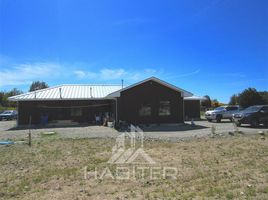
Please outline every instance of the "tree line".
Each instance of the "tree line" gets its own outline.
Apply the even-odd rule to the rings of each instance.
[[[239,105],[244,108],[246,108],[253,105],[267,105],[268,103],[268,92],[266,91],[258,91],[254,88],[248,88],[237,94],[233,94],[230,98],[229,105]],[[212,99],[207,95],[205,95],[205,100],[202,101],[201,104],[202,107],[207,109],[208,108],[215,108],[225,104],[222,103],[219,103],[217,99],[210,100]]]
[[[259,91],[259,92],[254,88],[249,88],[247,89],[246,89],[240,93],[236,94],[233,94],[230,98],[229,104],[232,105],[239,105],[244,108],[246,108],[253,105],[259,105],[268,104],[268,92],[266,91]]]
[[[16,102],[14,102],[8,101],[8,97],[14,96],[17,95],[22,94],[24,93],[20,90],[16,88],[14,88],[9,91],[0,91],[0,111],[5,109],[12,108],[16,107]],[[48,86],[48,84],[42,81],[35,81],[30,85],[29,92],[41,89],[47,88]]]

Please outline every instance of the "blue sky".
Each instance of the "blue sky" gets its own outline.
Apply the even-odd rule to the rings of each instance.
[[[96,1],[84,0],[38,0],[24,0],[18,1],[0,0],[0,90],[8,90],[14,87],[27,91],[31,82],[35,80],[41,80],[46,82],[51,86],[66,83],[105,83],[120,84],[122,78],[127,85],[151,76],[155,76],[194,93],[198,95],[208,95],[223,102],[228,102],[231,95],[249,87],[254,87],[258,90],[268,90],[268,0],[189,0],[185,1],[173,0],[152,1],[144,0],[126,1],[100,0]]]

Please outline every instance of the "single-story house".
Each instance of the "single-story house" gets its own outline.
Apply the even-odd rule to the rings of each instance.
[[[165,123],[183,123],[186,119],[200,118],[200,101],[202,98],[195,96],[192,93],[154,77],[152,77],[126,87],[118,85],[91,85],[73,84],[61,85],[26,93],[19,95],[10,97],[9,101],[16,101],[18,106],[18,126],[28,125],[29,123],[37,125],[43,123],[45,118],[46,123],[68,122],[83,123],[93,123],[100,117],[105,116],[117,122],[121,120],[129,123],[138,124],[148,124],[152,123],[156,124]]]

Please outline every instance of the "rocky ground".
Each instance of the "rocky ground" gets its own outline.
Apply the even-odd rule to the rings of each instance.
[[[204,121],[196,121],[194,126],[191,125],[191,122],[186,122],[186,125],[162,125],[142,126],[143,131],[146,138],[155,139],[170,140],[175,141],[183,139],[206,137],[212,134],[212,127],[213,127],[215,134],[227,135],[231,132],[238,131],[247,135],[256,134],[260,132],[267,132],[268,128],[261,127],[257,128],[253,128],[246,126],[240,127],[236,130],[233,124],[229,120],[225,120],[221,123],[212,123],[202,120]],[[115,130],[111,128],[100,126],[81,126],[79,127],[60,127],[46,128],[32,129],[31,131],[33,139],[41,137],[41,133],[53,131],[57,133],[59,137],[64,138],[108,138],[112,137],[113,138],[121,134]],[[15,129],[16,123],[15,121],[0,121],[0,139],[5,140],[7,139],[16,140],[26,139],[28,136],[29,129]]]

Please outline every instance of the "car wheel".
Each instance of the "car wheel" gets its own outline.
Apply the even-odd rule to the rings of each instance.
[[[257,119],[252,119],[250,124],[252,128],[253,127],[257,127],[259,125],[259,121],[258,123]]]
[[[216,118],[216,120],[219,124],[221,122],[222,116],[221,115],[217,115]]]
[[[207,119],[208,122],[212,122],[212,119]]]

